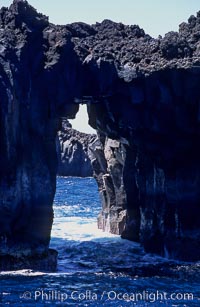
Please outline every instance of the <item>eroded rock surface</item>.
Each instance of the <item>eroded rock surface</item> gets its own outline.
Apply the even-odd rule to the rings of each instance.
[[[89,149],[89,144],[97,137],[94,135],[83,133],[72,128],[71,124],[66,120],[62,119],[61,123],[61,127],[58,132],[58,136],[56,142],[57,151],[58,159],[58,169],[57,174],[61,176],[92,177],[93,173],[88,151]]]
[[[199,117],[200,93],[200,13],[189,18],[188,23],[181,23],[179,33],[171,32],[157,39],[152,38],[137,26],[127,26],[107,20],[92,26],[80,23],[63,26],[56,26],[48,22],[48,18],[35,10],[24,0],[15,0],[11,6],[0,10],[0,252],[2,256],[22,256],[45,255],[48,249],[53,218],[52,204],[55,191],[57,164],[55,140],[59,126],[60,117],[74,118],[78,110],[78,103],[87,103],[90,125],[98,131],[100,145],[95,146],[96,156],[92,158],[103,201],[103,208],[99,221],[99,226],[121,234],[124,237],[140,241],[148,251],[175,258],[187,260],[200,260],[200,195],[199,191],[200,179]]]

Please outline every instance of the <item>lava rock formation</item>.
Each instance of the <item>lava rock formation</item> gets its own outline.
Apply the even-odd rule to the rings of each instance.
[[[58,169],[57,174],[60,176],[64,176],[87,177],[92,177],[93,173],[91,162],[89,156],[89,144],[97,137],[94,135],[83,133],[72,128],[72,127],[68,120],[62,119],[61,123],[61,127],[58,132],[58,136],[56,141],[58,161]]]
[[[141,242],[147,252],[153,252],[184,260],[200,260],[200,158],[200,125],[200,12],[189,18],[188,23],[182,23],[178,32],[169,32],[163,38],[153,39],[137,26],[128,26],[107,20],[91,26],[81,22],[63,26],[50,24],[46,16],[40,14],[24,0],[15,0],[11,6],[0,10],[0,253],[0,257],[47,257],[53,216],[52,205],[56,187],[57,158],[55,141],[61,117],[74,118],[81,103],[87,103],[90,125],[98,131],[99,140],[92,152],[93,158],[92,162],[102,198],[103,208],[99,220],[99,227],[119,233],[124,237]]]

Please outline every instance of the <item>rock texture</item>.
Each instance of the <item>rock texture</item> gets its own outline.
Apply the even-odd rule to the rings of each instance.
[[[47,17],[39,13],[24,0],[15,0],[11,6],[0,10],[0,256],[29,257],[47,254],[53,217],[52,203],[55,191],[57,164],[55,141],[61,117],[74,118],[78,110],[78,103],[87,103],[90,125],[98,131],[99,139],[93,150],[93,163],[103,201],[103,209],[99,219],[99,227],[115,232],[121,233],[123,237],[140,241],[148,252],[154,252],[174,258],[188,260],[200,260],[200,195],[199,191],[200,179],[200,124],[200,12],[189,18],[188,23],[182,23],[178,33],[171,32],[157,39],[152,38],[137,26],[128,26],[107,20],[92,26],[82,23],[60,26],[50,24]]]
[[[90,145],[89,149],[90,157],[92,164],[94,172],[94,178],[96,179],[99,189],[100,196],[102,204],[102,210],[99,215],[98,220],[98,227],[103,230],[110,232],[114,234],[122,234],[125,229],[125,227],[127,220],[127,212],[125,204],[127,203],[126,198],[126,193],[124,187],[123,177],[123,173],[125,157],[125,151],[122,144],[118,141],[110,139],[101,135],[99,135]]]
[[[21,270],[19,269],[24,270],[24,269],[29,270],[29,269],[38,271],[39,270],[44,272],[48,272],[57,271],[57,260],[58,252],[52,249],[50,249],[45,253],[41,255],[39,254],[27,257],[26,255],[23,256],[19,255],[19,257],[15,255],[16,256],[9,255],[1,256],[0,267],[0,271],[6,271]]]
[[[92,177],[93,173],[88,151],[89,149],[89,145],[97,136],[89,134],[82,133],[72,128],[71,124],[66,120],[62,119],[61,123],[61,127],[58,132],[58,136],[56,141],[58,160],[58,169],[57,174],[61,176]]]

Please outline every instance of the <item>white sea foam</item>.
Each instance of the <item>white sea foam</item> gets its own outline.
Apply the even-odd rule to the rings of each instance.
[[[94,219],[90,218],[74,217],[67,218],[59,217],[61,218],[56,218],[53,225],[52,234],[52,240],[56,241],[55,240],[55,238],[66,239],[64,240],[83,241],[89,241],[94,240],[100,238],[116,238],[119,236],[104,232],[97,227],[97,221]]]

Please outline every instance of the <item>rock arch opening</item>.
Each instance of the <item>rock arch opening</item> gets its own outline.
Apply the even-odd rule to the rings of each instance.
[[[96,134],[96,130],[94,129],[88,124],[89,120],[87,109],[87,104],[79,104],[79,109],[77,113],[75,118],[71,120],[69,118],[69,123],[71,124],[72,128],[80,132],[88,134]]]

